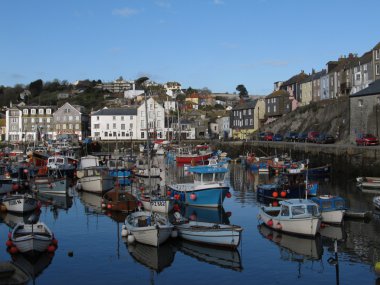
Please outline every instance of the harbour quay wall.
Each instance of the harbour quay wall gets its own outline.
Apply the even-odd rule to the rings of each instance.
[[[228,153],[228,156],[235,159],[242,155],[249,153],[255,153],[256,156],[267,156],[287,154],[294,159],[310,159],[310,162],[316,166],[327,163],[334,165],[337,171],[341,171],[345,173],[354,173],[358,175],[362,174],[366,176],[380,176],[380,146],[367,146],[365,147],[347,144],[321,144],[305,143],[261,141],[239,141],[217,142],[213,141],[214,147],[222,150]]]

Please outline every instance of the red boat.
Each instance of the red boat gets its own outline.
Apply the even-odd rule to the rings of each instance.
[[[176,158],[176,162],[182,164],[182,163],[186,163],[197,164],[201,162],[205,162],[212,156],[212,152],[209,147],[210,146],[204,145],[198,145],[194,148],[196,149],[190,148],[179,148],[177,151]]]

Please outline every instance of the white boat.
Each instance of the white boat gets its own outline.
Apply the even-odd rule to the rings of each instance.
[[[364,188],[379,189],[380,191],[380,177],[358,177],[356,178],[357,182],[357,185],[360,187]]]
[[[318,195],[320,196],[312,197],[311,200],[319,205],[319,210],[321,214],[322,220],[322,222],[329,223],[337,224],[341,224],[343,221],[344,216],[347,208],[345,202],[345,201],[342,197],[330,195]]]
[[[77,163],[75,159],[62,155],[53,155],[48,158],[47,164],[48,172],[51,173],[59,173],[63,176],[73,177],[76,167],[76,163]]]
[[[182,238],[193,242],[197,242],[207,244],[215,246],[221,246],[225,247],[236,248],[240,244],[241,236],[243,229],[242,227],[235,225],[228,225],[224,224],[203,222],[194,221],[190,221],[180,222],[175,224],[175,228],[178,232],[178,236]]]
[[[77,177],[79,178],[79,182],[76,187],[81,190],[94,193],[103,194],[110,190],[114,187],[114,179],[110,174],[108,168],[99,164],[99,158],[95,156],[85,156],[87,157],[82,157],[80,161],[80,165],[77,171]]]
[[[128,240],[130,235],[138,242],[149,245],[157,247],[166,241],[170,237],[174,227],[165,217],[159,214],[146,211],[138,211],[140,212],[135,212],[127,216],[123,229],[125,230],[128,235]]]
[[[13,243],[21,253],[30,252],[41,252],[46,251],[48,247],[52,242],[54,237],[51,231],[45,224],[41,222],[37,222],[36,224],[32,224],[18,223],[12,231],[11,236],[11,240]]]
[[[49,176],[37,176],[34,178],[33,185],[33,190],[39,193],[61,194],[67,194],[68,186],[68,181],[66,177],[61,177],[57,178],[53,176],[47,175]]]
[[[139,197],[139,201],[143,204],[144,210],[155,212],[164,213],[168,213],[173,209],[175,201],[173,198],[169,197],[163,197],[154,195],[144,194]]]
[[[2,200],[3,205],[6,207],[7,211],[11,212],[22,213],[31,211],[35,210],[38,206],[38,200],[33,197],[32,195],[28,194],[15,194],[13,195],[4,197]]]
[[[373,203],[374,207],[378,210],[380,210],[380,196],[375,196],[373,199]]]
[[[289,200],[280,201],[280,207],[266,206],[261,206],[259,212],[259,219],[267,226],[278,231],[307,236],[314,236],[319,232],[321,221],[321,215],[318,208],[318,205],[312,201],[305,199],[287,199]]]

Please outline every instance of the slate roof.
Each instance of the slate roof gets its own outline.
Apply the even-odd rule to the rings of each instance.
[[[357,97],[373,95],[380,95],[380,79],[379,79],[370,84],[369,85],[368,87],[358,92],[351,95],[349,96],[352,97]]]
[[[114,116],[123,115],[130,116],[137,115],[137,109],[135,108],[104,108],[92,114],[94,116]]]
[[[283,83],[282,86],[287,86],[295,83],[299,83],[308,77],[307,73],[306,75],[302,70],[302,72],[296,75],[295,75]]]
[[[288,92],[284,90],[279,90],[272,92],[272,93],[265,97],[265,99],[273,98],[278,97],[279,97],[283,96],[288,97],[290,96]]]
[[[254,109],[256,105],[258,100],[256,99],[257,100],[249,101],[245,101],[244,103],[240,103],[233,108],[232,110],[237,110],[250,109]]]

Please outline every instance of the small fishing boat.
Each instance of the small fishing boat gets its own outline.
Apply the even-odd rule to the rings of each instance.
[[[180,164],[189,164],[187,163],[195,164],[207,161],[212,155],[213,152],[210,150],[209,146],[205,145],[197,145],[195,148],[183,147],[178,148],[176,154],[175,158],[177,163]]]
[[[72,178],[74,177],[74,173],[76,169],[77,161],[77,160],[70,157],[65,156],[65,155],[56,154],[54,155],[49,157],[47,161],[47,165],[48,173],[51,174],[53,173],[54,175],[59,174],[62,176],[66,176]]]
[[[14,228],[11,233],[11,237],[10,238],[13,243],[21,253],[32,252],[42,252],[46,251],[49,245],[53,242],[54,236],[52,232],[45,224],[41,222],[36,222],[38,223],[32,224],[18,223]]]
[[[136,241],[141,243],[157,247],[169,239],[173,230],[174,226],[163,216],[158,213],[156,213],[145,211],[140,211],[129,214],[125,220],[122,233],[123,236],[128,236],[128,241]]]
[[[225,179],[228,169],[221,167],[196,166],[198,167],[192,167],[188,170],[194,175],[194,179],[193,183],[172,184],[168,186],[168,191],[170,195],[188,205],[208,207],[220,207],[223,203],[225,197],[231,197],[231,193],[229,191],[229,186],[226,184]]]
[[[346,209],[347,209],[345,201],[342,197],[338,196],[328,195],[321,195],[316,197],[312,197],[311,200],[319,205],[319,210],[321,214],[322,218],[322,222],[329,223],[338,224],[342,223]]]
[[[102,206],[102,208],[113,211],[128,212],[135,211],[137,208],[137,199],[131,194],[126,191],[127,190],[118,189],[118,187],[115,187],[115,188],[107,192],[103,195]]]
[[[144,208],[144,210],[155,212],[165,213],[169,213],[173,209],[175,201],[174,198],[170,197],[159,196],[159,195],[142,194],[139,198],[139,200],[142,204]]]
[[[38,200],[33,197],[32,195],[28,194],[14,194],[9,196],[5,196],[1,201],[6,208],[8,212],[24,213],[29,212],[35,210],[38,206]]]
[[[177,211],[174,215],[176,219],[175,228],[178,232],[178,236],[182,238],[193,242],[197,242],[210,245],[217,246],[236,248],[240,244],[241,236],[243,229],[242,227],[235,225],[229,225],[217,223],[201,222],[183,219]]]
[[[314,236],[319,232],[321,221],[321,216],[317,204],[312,201],[305,199],[290,199],[288,200],[280,201],[280,206],[276,207],[270,206],[269,207],[261,206],[259,212],[259,219],[267,226],[273,229],[287,233],[309,236]]]
[[[95,156],[87,156],[81,158],[79,167],[77,171],[77,176],[79,180],[77,184],[77,189],[85,191],[99,194],[103,194],[110,190],[114,187],[114,181],[113,177],[109,173],[109,169],[105,166],[101,166],[99,163],[99,158]]]
[[[380,191],[380,177],[357,177],[356,179],[358,187],[366,188],[379,189]]]
[[[375,196],[373,199],[373,204],[375,208],[375,209],[380,210],[380,196]]]

